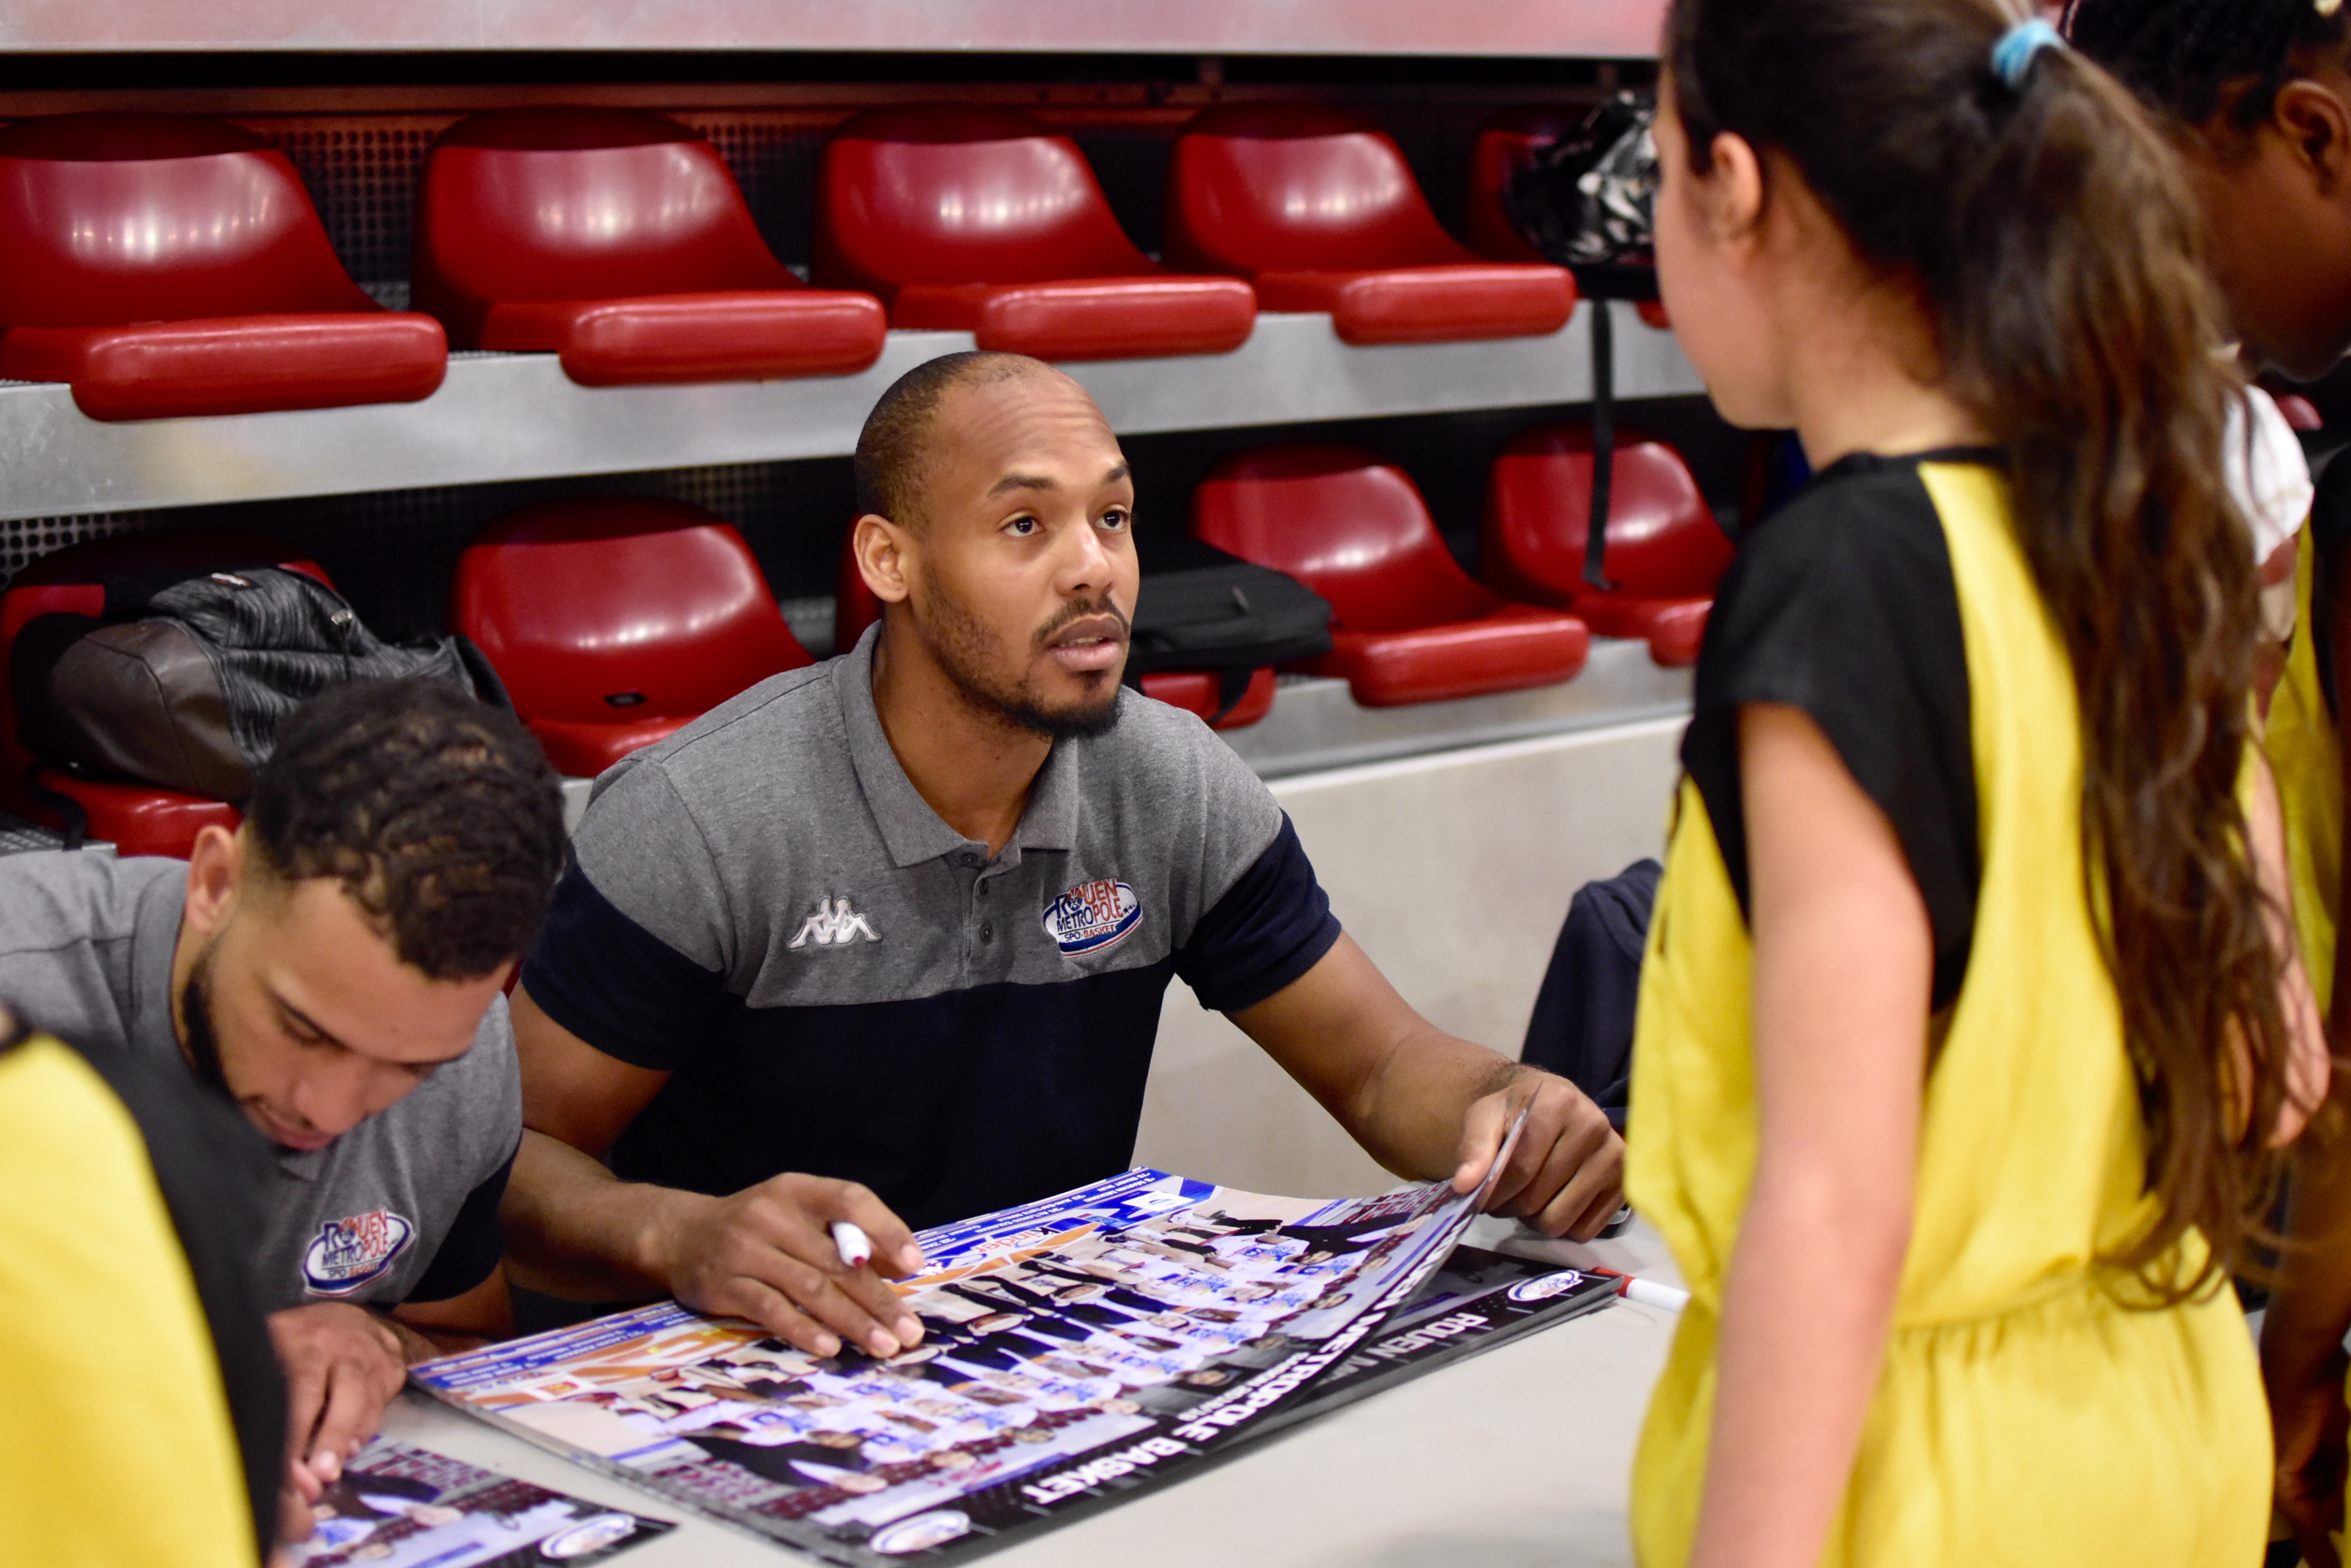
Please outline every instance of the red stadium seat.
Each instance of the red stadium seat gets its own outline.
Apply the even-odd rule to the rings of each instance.
[[[768,676],[813,662],[788,627],[747,545],[735,529],[708,512],[684,503],[631,497],[545,502],[520,508],[484,528],[462,552],[453,590],[450,625],[475,642],[498,673],[517,712],[541,741],[551,764],[562,774],[591,777]]]
[[[443,319],[456,348],[556,352],[570,379],[590,386],[850,374],[872,365],[883,348],[887,323],[878,301],[862,293],[809,288],[773,257],[717,151],[691,130],[658,115],[636,110],[552,108],[493,111],[464,120],[438,137],[424,163],[417,206],[413,273],[414,302]]]
[[[1593,449],[1590,425],[1564,423],[1529,429],[1506,445],[1489,472],[1481,555],[1483,575],[1489,585],[1512,599],[1572,609],[1601,635],[1646,639],[1659,664],[1682,666],[1695,663],[1716,585],[1734,553],[1680,455],[1669,445],[1632,428],[1618,429],[1604,567],[1614,588],[1596,591],[1583,580],[1592,504]]]
[[[1274,670],[1266,667],[1253,672],[1246,690],[1228,712],[1217,716],[1222,704],[1221,673],[1215,671],[1161,671],[1141,674],[1138,685],[1145,695],[1191,712],[1221,731],[1243,727],[1259,721],[1272,709],[1277,684]],[[846,541],[840,562],[835,604],[835,652],[847,653],[869,626],[881,618],[881,603],[865,583]]]
[[[1191,532],[1210,544],[1297,578],[1333,605],[1333,651],[1305,668],[1347,678],[1356,700],[1366,706],[1395,706],[1514,690],[1569,680],[1583,667],[1590,633],[1576,615],[1507,602],[1468,578],[1447,549],[1415,485],[1402,470],[1364,451],[1334,445],[1271,447],[1225,461],[1202,482],[1193,497]]]
[[[1192,713],[1219,730],[1238,729],[1255,724],[1270,713],[1277,691],[1277,675],[1270,667],[1252,671],[1246,690],[1229,710],[1219,716],[1222,701],[1221,676],[1216,671],[1165,671],[1142,674],[1137,683],[1144,695]]]
[[[331,587],[325,571],[277,542],[259,536],[223,532],[172,531],[124,535],[68,547],[34,561],[18,573],[0,600],[0,802],[22,814],[57,825],[59,814],[39,799],[39,791],[64,796],[81,809],[90,838],[113,842],[124,855],[158,854],[186,858],[200,829],[211,824],[234,830],[242,820],[237,806],[133,780],[110,779],[46,767],[26,784],[35,761],[21,743],[8,665],[18,634],[36,617],[57,612],[97,615],[105,608],[107,578],[269,563],[301,571]]]
[[[1204,111],[1187,124],[1174,146],[1166,198],[1166,257],[1171,266],[1249,277],[1263,309],[1330,312],[1340,338],[1355,344],[1441,341],[1549,334],[1566,324],[1577,294],[1566,269],[1538,263],[1487,261],[1452,239],[1437,224],[1395,142],[1364,117],[1301,103],[1230,104]]]
[[[1505,206],[1504,193],[1510,179],[1529,163],[1537,151],[1575,132],[1588,110],[1531,107],[1504,110],[1489,120],[1473,143],[1467,228],[1468,243],[1479,254],[1499,260],[1537,262],[1543,259],[1519,233]]]
[[[430,316],[384,310],[353,284],[336,256],[299,177],[287,159],[258,136],[219,121],[157,114],[97,112],[19,120],[0,131],[0,377],[69,383],[78,407],[95,420],[126,420],[413,401],[433,393],[446,373],[447,340]]]
[[[975,106],[927,106],[871,110],[846,121],[825,148],[819,178],[812,271],[825,284],[873,290],[888,301],[893,327],[973,330],[979,347],[1064,361],[1224,352],[1238,348],[1253,331],[1257,298],[1247,284],[1224,276],[1180,277],[1147,258],[1121,230],[1089,165],[1071,140],[1016,111]]]

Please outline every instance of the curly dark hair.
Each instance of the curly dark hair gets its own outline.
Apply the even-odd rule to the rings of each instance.
[[[356,680],[329,688],[300,706],[279,727],[276,749],[258,773],[247,807],[247,827],[273,872],[289,880],[332,876],[389,935],[399,959],[439,981],[482,977],[525,952],[545,914],[567,852],[559,788],[537,740],[513,717],[437,679]]]
[[[2280,88],[2306,69],[2312,53],[2343,46],[2347,15],[2340,9],[2326,14],[2312,0],[2069,0],[2063,23],[2071,41],[2148,102],[2190,125],[2202,125],[2221,109],[2223,91],[2233,83],[2251,84],[2232,107],[2231,118],[2241,131],[2268,117]]]

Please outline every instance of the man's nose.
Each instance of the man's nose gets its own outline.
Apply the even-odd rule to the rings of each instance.
[[[1064,530],[1064,544],[1058,553],[1056,588],[1071,598],[1108,588],[1113,579],[1113,562],[1101,534],[1089,517],[1078,528]]]
[[[330,1061],[315,1064],[298,1080],[292,1098],[294,1108],[313,1128],[338,1138],[381,1107],[375,1102],[383,1086],[379,1082],[385,1072],[379,1065],[353,1053],[342,1051]]]

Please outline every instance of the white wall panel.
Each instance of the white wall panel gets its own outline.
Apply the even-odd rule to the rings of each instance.
[[[1407,999],[1441,1028],[1516,1055],[1561,922],[1575,888],[1662,850],[1684,719],[1676,717],[1281,779],[1270,786],[1293,821],[1342,921]],[[1228,1019],[1204,1010],[1179,983],[1168,993],[1135,1158],[1141,1163],[1257,1190],[1328,1197],[1378,1190],[1394,1182]]]

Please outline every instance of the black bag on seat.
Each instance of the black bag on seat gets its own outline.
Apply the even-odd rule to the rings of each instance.
[[[1255,669],[1318,657],[1331,651],[1332,606],[1306,586],[1284,573],[1254,564],[1185,535],[1152,539],[1148,555],[1153,566],[1142,575],[1124,679],[1136,685],[1142,674],[1167,671],[1214,671],[1221,676],[1218,718],[1238,703]]]
[[[1576,1083],[1621,1133],[1629,1103],[1629,1081],[1635,1019],[1644,949],[1662,868],[1656,861],[1644,858],[1613,878],[1588,883],[1574,894],[1541,987],[1520,1059]]]
[[[429,676],[479,693],[460,638],[413,649],[386,643],[367,630],[341,597],[306,574],[266,565],[152,576],[109,576],[99,615],[51,612],[28,621],[15,643],[8,670],[24,747],[43,762],[74,765],[217,800],[241,801],[274,746],[277,727],[299,703],[329,685],[361,677]]]

